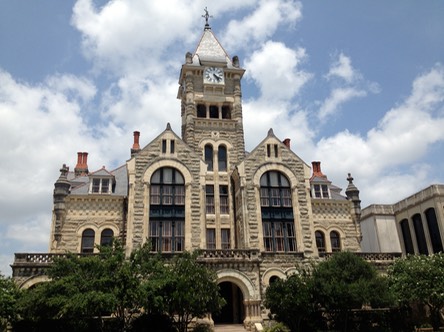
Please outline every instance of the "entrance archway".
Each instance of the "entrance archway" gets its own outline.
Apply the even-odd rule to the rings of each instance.
[[[220,292],[221,296],[225,299],[226,303],[219,314],[213,316],[214,324],[242,324],[245,318],[244,297],[241,289],[235,284],[229,281],[225,281],[220,283],[219,282]]]

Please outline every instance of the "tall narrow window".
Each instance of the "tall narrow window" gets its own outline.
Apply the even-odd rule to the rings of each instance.
[[[220,209],[220,213],[223,214],[229,214],[228,197],[228,186],[226,185],[220,185],[219,188],[219,193]]]
[[[320,231],[316,231],[315,234],[317,248],[319,253],[325,252],[325,238],[324,233]]]
[[[213,171],[213,148],[211,144],[207,144],[206,146],[205,144],[204,155],[206,164],[208,165],[207,170],[209,171]]]
[[[100,242],[101,246],[110,246],[112,243],[113,237],[114,235],[113,230],[109,229],[104,229],[101,233],[101,238]]]
[[[203,104],[198,104],[197,107],[197,117],[202,118],[206,118],[206,106]]]
[[[184,250],[185,199],[185,192],[184,179],[181,173],[176,169],[169,167],[163,167],[154,172],[151,178],[150,195],[150,216],[149,237],[152,244],[152,250],[160,252],[179,252]]]
[[[226,249],[230,249],[230,229],[221,229],[221,249],[228,250]]]
[[[220,145],[218,149],[218,165],[219,171],[226,171],[227,169],[227,149],[224,145]]]
[[[214,185],[206,185],[206,213],[209,214],[215,214],[215,209],[214,190]]]
[[[213,250],[216,249],[216,237],[215,230],[214,228],[212,229],[207,229],[206,232],[206,243],[207,249]]]
[[[332,252],[336,252],[341,250],[341,246],[340,237],[339,233],[335,231],[331,231],[333,232],[330,232],[330,240],[331,244]]]
[[[404,245],[406,253],[407,254],[414,254],[414,250],[413,243],[410,230],[409,224],[407,219],[403,219],[400,223],[401,230],[403,238]]]
[[[171,139],[173,140],[170,140],[170,153],[173,154],[175,153],[175,140]]]
[[[416,236],[417,243],[418,249],[420,254],[428,254],[427,244],[426,241],[425,234],[422,222],[422,219],[420,214],[414,214],[412,218],[414,228]]]
[[[214,105],[211,105],[210,108],[210,118],[213,118],[218,119],[219,117],[219,110],[218,106]]]
[[[166,153],[167,147],[167,141],[166,139],[162,139],[162,153]]]
[[[434,253],[443,252],[443,247],[439,226],[437,220],[436,214],[434,208],[430,208],[425,211],[425,213],[430,237],[433,250]]]
[[[81,253],[93,253],[94,250],[95,234],[94,230],[90,229],[85,229],[82,234],[81,247]]]
[[[101,179],[99,178],[93,178],[92,183],[92,193],[99,193],[100,191],[101,183]]]
[[[291,195],[290,184],[288,180],[282,173],[275,171],[269,171],[262,176],[260,181],[261,209],[264,247],[266,251],[283,252],[292,252],[296,251],[296,238],[295,233],[293,212],[291,200]]]
[[[224,105],[226,106],[222,106],[222,118],[225,119],[230,119],[231,117],[230,106]]]

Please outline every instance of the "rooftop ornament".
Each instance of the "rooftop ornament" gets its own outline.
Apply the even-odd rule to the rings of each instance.
[[[212,18],[214,16],[210,16],[208,10],[207,11],[207,7],[206,6],[204,10],[206,14],[201,16],[204,17],[206,21],[205,27],[204,29],[206,30],[211,29],[210,24],[209,26],[209,22],[208,22],[210,17]]]

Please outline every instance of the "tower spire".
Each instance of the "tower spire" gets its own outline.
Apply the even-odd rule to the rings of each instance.
[[[209,18],[212,17],[211,18],[214,16],[210,16],[207,8],[206,6],[204,10],[206,14],[201,16],[204,17],[206,21],[206,23],[204,29],[205,30],[210,30],[211,28],[209,24]]]

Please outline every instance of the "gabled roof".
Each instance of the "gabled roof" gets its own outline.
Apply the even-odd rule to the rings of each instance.
[[[105,166],[102,167],[102,168],[96,171],[89,174],[90,177],[112,177],[113,175],[112,173],[105,169]]]

